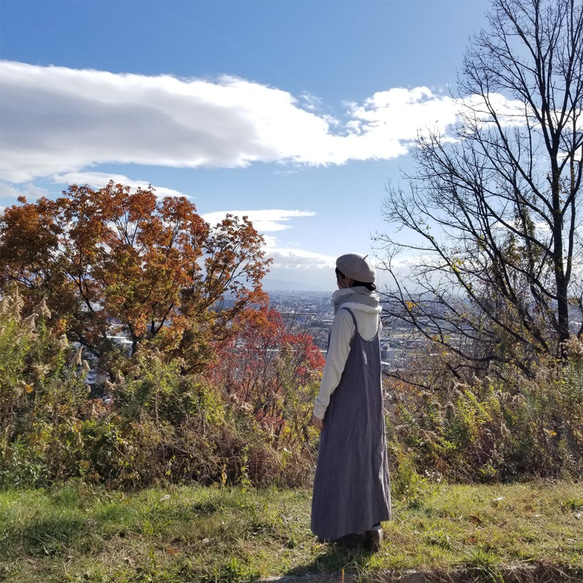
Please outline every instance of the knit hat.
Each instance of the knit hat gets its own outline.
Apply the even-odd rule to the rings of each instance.
[[[360,254],[350,253],[338,257],[336,264],[337,269],[345,276],[356,281],[364,283],[373,283],[375,280],[375,270],[371,263],[367,258],[369,256],[364,256]]]

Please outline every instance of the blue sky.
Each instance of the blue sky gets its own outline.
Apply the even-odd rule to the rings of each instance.
[[[212,223],[227,212],[248,215],[265,238],[267,250],[274,262],[266,283],[271,287],[330,290],[334,288],[333,264],[336,256],[348,252],[374,253],[371,235],[394,228],[383,221],[381,208],[387,182],[398,182],[401,170],[411,167],[409,150],[418,131],[437,130],[444,133],[455,120],[456,102],[450,97],[470,36],[486,24],[488,0],[0,0],[0,207],[10,206],[23,193],[30,202],[40,196],[56,196],[70,183],[87,183],[99,188],[110,179],[133,185],[153,185],[159,194],[186,195],[195,203],[200,214]]]

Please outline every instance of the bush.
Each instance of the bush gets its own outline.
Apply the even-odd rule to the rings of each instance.
[[[63,322],[53,320],[43,303],[26,309],[17,291],[0,300],[0,487],[29,488],[74,478],[115,487],[141,487],[162,482],[242,485],[246,487],[270,485],[301,486],[310,484],[317,450],[317,432],[308,426],[321,362],[307,336],[287,333],[274,312],[259,310],[237,341],[226,346],[220,363],[204,374],[185,374],[183,364],[154,349],[143,348],[132,357],[120,360],[120,369],[92,393],[84,382],[89,366],[82,358],[82,350],[66,342]],[[508,481],[539,477],[580,477],[583,470],[583,343],[573,338],[566,346],[567,360],[540,364],[533,379],[525,377],[518,369],[506,364],[491,377],[452,379],[437,361],[434,374],[415,380],[415,366],[408,383],[388,378],[388,442],[395,494],[414,505],[430,479],[444,478],[455,481]]]
[[[536,378],[528,378],[508,364],[496,373],[497,382],[488,377],[464,382],[454,381],[434,385],[432,390],[393,380],[387,383],[392,400],[389,417],[389,433],[393,462],[398,465],[399,459],[395,452],[412,460],[417,472],[444,477],[456,481],[509,481],[539,477],[580,477],[583,472],[583,343],[573,338],[567,345],[568,356],[565,362],[549,361],[538,367]]]
[[[71,448],[78,444],[75,437],[79,421],[78,415],[81,404],[86,401],[88,393],[84,379],[88,366],[80,360],[80,352],[69,345],[64,336],[61,323],[55,322],[49,327],[50,314],[42,301],[28,316],[22,317],[23,305],[17,290],[0,300],[0,408],[0,486],[16,485],[22,487],[40,486],[60,475],[69,473],[68,467]]]
[[[50,315],[42,303],[27,318],[22,315],[24,307],[16,290],[13,295],[5,297],[0,304],[0,487],[39,487],[52,482],[78,478],[115,487],[139,487],[162,482],[189,482],[256,485],[278,484],[293,485],[305,484],[311,479],[313,435],[306,430],[309,419],[308,403],[294,392],[279,404],[284,415],[278,421],[277,440],[270,424],[251,405],[218,388],[200,375],[186,374],[180,360],[168,361],[165,354],[144,348],[131,358],[121,361],[120,371],[91,393],[84,380],[90,366],[82,359],[82,351],[68,344],[64,337],[62,323],[50,321]],[[290,358],[284,358],[277,369],[282,379]]]

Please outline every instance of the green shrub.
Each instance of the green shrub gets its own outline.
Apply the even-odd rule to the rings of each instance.
[[[416,472],[445,477],[450,480],[483,482],[508,481],[538,477],[580,477],[583,472],[583,344],[574,338],[567,345],[568,358],[563,362],[550,362],[539,365],[535,378],[527,378],[509,364],[495,374],[496,382],[489,377],[462,382],[447,381],[435,385],[429,390],[401,382],[390,382],[388,388],[395,402],[390,406],[389,427],[390,450],[395,467],[400,463],[394,452],[411,460]]]
[[[300,485],[312,478],[314,434],[307,430],[313,386],[296,393],[293,379],[286,379],[284,366],[292,361],[281,357],[279,368],[283,390],[289,389],[291,394],[278,405],[281,416],[277,423],[277,436],[272,431],[273,425],[246,403],[219,389],[200,375],[186,374],[180,360],[171,360],[157,350],[143,348],[130,359],[118,359],[119,371],[91,393],[84,380],[90,366],[82,359],[82,351],[65,341],[63,322],[53,322],[43,302],[24,317],[25,308],[17,291],[0,301],[0,487],[35,487],[74,478],[121,487],[140,487],[161,482],[198,482],[206,484],[243,484],[247,486],[274,484]]]
[[[30,315],[22,317],[24,307],[17,290],[1,299],[0,307],[0,485],[26,487],[38,486],[69,472],[67,459],[70,455],[71,444],[78,444],[75,435],[79,422],[79,411],[88,394],[84,379],[88,366],[81,359],[81,353],[68,344],[62,333],[62,325],[58,322],[49,324],[50,314],[43,302],[32,309]]]

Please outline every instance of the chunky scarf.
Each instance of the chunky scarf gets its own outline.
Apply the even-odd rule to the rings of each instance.
[[[343,303],[353,303],[360,304],[375,308],[379,308],[380,297],[377,293],[369,291],[365,286],[353,286],[355,287],[344,288],[336,290],[332,295],[331,303],[334,307],[334,313],[336,314]]]

